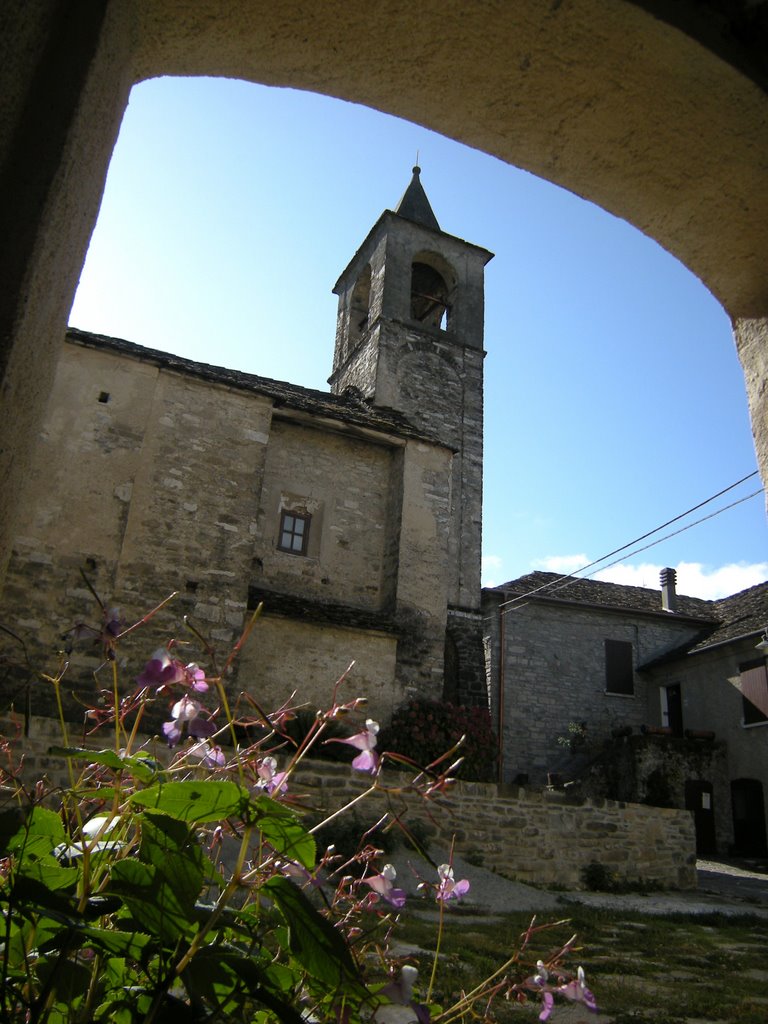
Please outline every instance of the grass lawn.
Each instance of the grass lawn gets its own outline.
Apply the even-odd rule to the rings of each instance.
[[[567,923],[536,932],[522,957],[518,978],[534,973],[536,958],[546,959],[576,933],[576,951],[563,964],[573,972],[580,963],[599,1006],[600,1020],[612,1024],[732,1024],[765,1024],[768,1019],[768,920],[750,916],[698,915],[653,916],[566,905],[562,913]],[[439,968],[432,1001],[448,1005],[493,972],[514,952],[531,921],[530,914],[510,914],[483,921],[452,906],[446,913]],[[438,925],[408,912],[396,929],[396,942],[421,950],[408,957],[419,968],[421,987],[416,997],[423,999],[430,976]],[[494,1007],[494,1020],[536,1023],[540,1006],[535,1000],[523,1006],[501,1001]],[[595,1021],[586,1010],[558,998],[550,1022],[557,1024],[558,1017],[573,1021]],[[537,925],[554,919],[538,916]]]

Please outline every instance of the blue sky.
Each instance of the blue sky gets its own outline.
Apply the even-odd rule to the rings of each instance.
[[[486,272],[484,583],[494,585],[538,568],[570,572],[660,525],[756,469],[742,374],[725,312],[699,281],[656,243],[609,213],[543,180],[407,122],[326,97],[220,79],[158,79],[135,86],[112,161],[102,207],[70,319],[72,325],[201,360],[317,388],[328,388],[337,308],[331,287],[382,210],[397,205],[418,154],[425,188],[442,229],[496,253]],[[601,573],[599,577],[657,588],[659,567],[676,566],[681,593],[719,597],[768,578],[768,531],[762,494]],[[762,486],[756,476],[663,534],[748,495]]]

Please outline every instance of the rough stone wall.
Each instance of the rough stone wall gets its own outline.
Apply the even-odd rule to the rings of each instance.
[[[480,590],[483,432],[483,268],[491,254],[448,235],[424,227],[385,211],[342,276],[335,289],[340,296],[332,387],[337,393],[354,386],[375,405],[394,408],[453,451],[450,520],[448,526],[448,564],[451,575],[449,604],[458,611],[478,612]],[[452,280],[450,315],[446,329],[411,319],[412,264],[414,260],[435,258]],[[455,628],[459,660],[457,698],[463,703],[485,702],[480,620],[469,615]],[[360,335],[351,312],[358,279],[369,270],[371,277],[368,317]]]
[[[695,634],[696,627],[671,615],[647,616],[536,601],[513,606],[500,623],[496,604],[486,604],[486,621],[491,643],[490,689],[495,724],[503,715],[504,781],[512,781],[520,772],[528,775],[532,784],[544,782],[547,772],[559,770],[565,753],[557,738],[568,735],[568,723],[586,723],[588,742],[598,745],[615,730],[629,726],[635,731],[648,722],[647,680],[635,671],[633,696],[606,693],[605,639],[632,643],[634,668],[667,651]],[[500,686],[504,689],[503,702],[499,700]]]
[[[220,665],[245,626],[251,590],[259,589],[268,614],[259,640],[261,655],[246,647],[246,671],[229,676],[233,692],[252,684],[281,699],[296,688],[323,707],[332,684],[353,659],[360,662],[355,685],[368,691],[380,716],[415,693],[437,698],[442,691],[442,660],[450,582],[447,540],[450,528],[450,451],[434,444],[346,430],[344,422],[331,426],[307,413],[275,406],[269,396],[165,368],[152,360],[77,343],[65,345],[48,411],[21,498],[23,531],[16,536],[0,618],[9,631],[0,635],[1,698],[22,707],[30,693],[34,713],[52,713],[52,688],[28,683],[39,671],[56,672],[63,632],[79,622],[101,626],[101,611],[79,572],[82,568],[107,606],[118,606],[130,626],[175,590],[178,597],[121,645],[121,670],[135,675],[155,648],[173,636],[191,640],[181,621],[185,614],[215,647]],[[93,672],[102,660],[99,646],[83,641],[70,657],[66,684],[68,715],[82,716],[78,695],[94,690]],[[307,557],[276,550],[281,508],[303,508],[312,515]],[[321,637],[316,626],[326,605],[336,608],[336,619]],[[290,623],[277,603],[294,598]],[[198,644],[189,657],[201,658]]]
[[[468,854],[484,866],[521,882],[583,889],[582,871],[594,860],[602,864],[619,880],[683,889],[696,887],[695,844],[692,816],[687,812],[599,800],[574,801],[557,792],[532,793],[521,789],[477,783],[460,783],[428,803],[408,791],[407,777],[394,772],[386,777],[389,795],[378,794],[355,806],[355,814],[365,828],[374,825],[385,812],[393,810],[407,823],[419,822],[431,841],[448,851],[453,837],[459,853]],[[290,787],[315,821],[336,810],[367,788],[371,780],[347,767],[314,762],[304,762]],[[50,745],[61,741],[55,721],[35,719],[31,721],[30,735],[22,740],[16,733],[17,722],[0,719],[0,733],[26,752],[24,779],[30,782],[46,773],[53,783],[68,785],[64,761],[46,754]],[[88,744],[97,749],[105,745],[94,741]]]
[[[581,791],[586,794],[646,804],[651,806],[684,809],[686,805],[686,782],[692,781],[712,783],[712,801],[717,851],[726,855],[733,840],[733,828],[727,766],[727,751],[724,743],[679,737],[648,735],[633,735],[619,738],[607,744],[603,750],[580,775]]]

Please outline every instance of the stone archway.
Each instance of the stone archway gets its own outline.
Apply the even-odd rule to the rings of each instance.
[[[406,117],[545,177],[612,211],[659,241],[704,281],[734,319],[763,477],[768,479],[768,236],[766,20],[759,5],[738,2],[681,0],[669,25],[668,4],[622,0],[561,0],[469,5],[452,0],[425,0],[417,6],[391,0],[372,6],[359,0],[311,5],[291,0],[278,4],[246,0],[108,0],[98,6],[12,0],[4,7],[0,56],[0,87],[5,101],[0,126],[2,256],[0,260],[0,364],[3,404],[0,473],[0,566],[5,564],[16,490],[51,379],[51,370],[98,209],[111,151],[132,83],[160,75],[222,75],[328,93]]]

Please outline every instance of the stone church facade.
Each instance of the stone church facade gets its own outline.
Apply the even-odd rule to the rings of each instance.
[[[3,708],[27,702],[35,715],[51,711],[52,693],[32,679],[36,671],[54,672],[62,631],[77,622],[98,623],[100,610],[82,574],[108,606],[118,606],[129,623],[140,618],[174,590],[178,596],[132,636],[128,653],[136,667],[189,616],[223,658],[260,602],[264,612],[235,666],[230,689],[256,696],[261,706],[276,706],[298,691],[301,700],[323,707],[338,676],[354,661],[345,696],[368,695],[373,716],[386,718],[395,706],[413,695],[485,703],[480,596],[482,439],[483,274],[490,252],[442,232],[421,186],[418,167],[396,211],[384,212],[336,283],[339,310],[330,394],[186,360],[127,342],[70,329],[63,347],[52,394],[20,500],[22,509],[0,610]],[[98,652],[79,643],[73,650],[64,688],[72,695],[91,685]],[[68,712],[79,714],[75,695]]]

